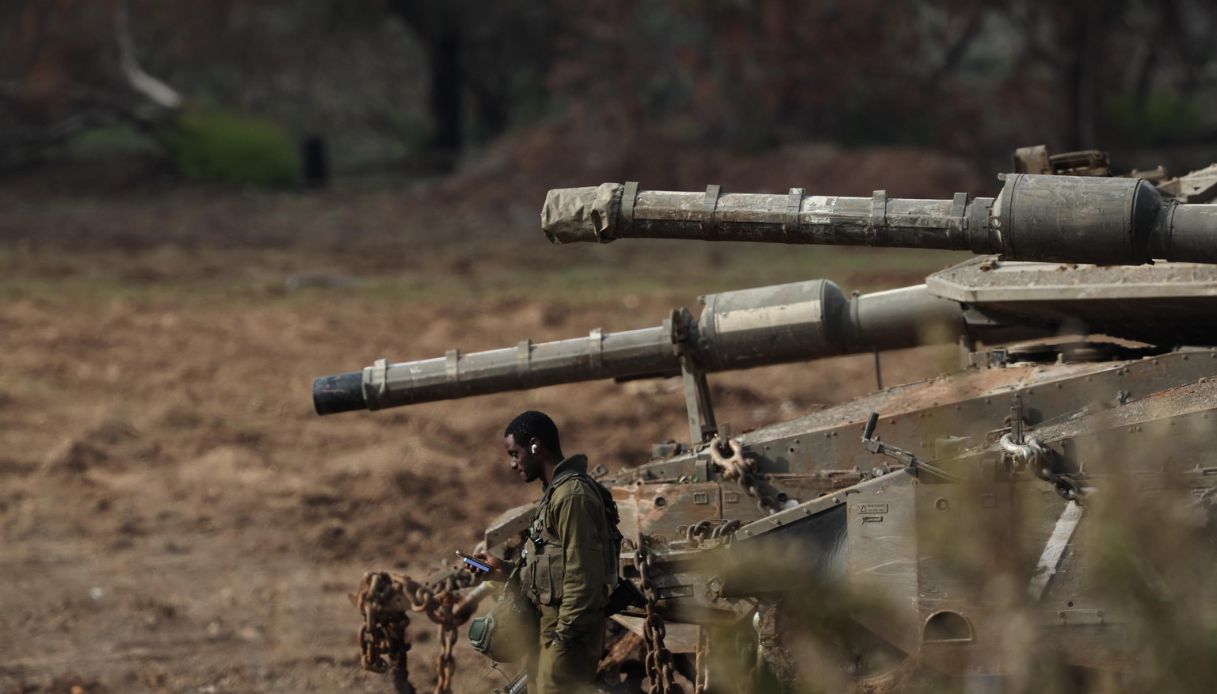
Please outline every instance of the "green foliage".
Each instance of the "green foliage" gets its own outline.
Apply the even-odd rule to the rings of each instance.
[[[1108,100],[1105,110],[1105,117],[1102,127],[1105,141],[1121,143],[1125,146],[1159,145],[1184,140],[1199,133],[1204,127],[1206,114],[1195,99],[1177,94],[1155,93],[1140,103],[1130,94],[1121,94]]]
[[[297,185],[301,179],[301,160],[296,142],[280,127],[272,122],[237,116],[217,110],[196,108],[185,111],[163,135],[161,139],[177,171],[188,179],[273,187]]]
[[[127,125],[115,125],[87,130],[72,138],[67,144],[67,149],[70,154],[85,157],[113,155],[149,154],[157,152],[158,148],[156,142],[144,134]]]

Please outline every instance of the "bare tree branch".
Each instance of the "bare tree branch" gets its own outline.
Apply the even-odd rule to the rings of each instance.
[[[1057,51],[1047,45],[1040,39],[1038,23],[1031,9],[1024,4],[1026,11],[1020,14],[1016,9],[1014,4],[1003,6],[999,4],[996,11],[1005,16],[1020,31],[1026,52],[1029,56],[1040,60],[1053,69],[1062,69],[1065,65],[1064,61]]]
[[[956,37],[948,43],[942,60],[927,76],[924,81],[931,86],[936,85],[944,77],[955,69],[978,34],[982,23],[985,9],[983,5],[975,5],[969,14],[962,29]]]
[[[157,105],[166,110],[175,110],[181,106],[182,99],[178,92],[164,82],[145,72],[139,65],[136,59],[129,27],[127,0],[119,0],[115,16],[115,33],[120,55],[120,64],[122,71],[132,88]]]

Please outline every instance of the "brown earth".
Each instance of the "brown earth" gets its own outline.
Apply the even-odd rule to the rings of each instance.
[[[535,215],[548,174],[494,185],[506,162],[529,162],[540,145],[523,137],[452,180],[400,190],[274,195],[140,185],[64,190],[48,178],[11,182],[0,190],[0,625],[0,692],[187,691],[191,692],[388,691],[388,679],[359,670],[355,642],[358,615],[346,598],[367,569],[388,568],[423,576],[477,542],[487,520],[537,494],[510,476],[497,438],[507,420],[522,409],[546,409],[558,419],[565,445],[613,468],[645,462],[651,442],[683,438],[684,410],[673,382],[593,383],[319,419],[310,408],[311,378],[361,367],[382,356],[401,360],[515,344],[521,337],[543,340],[658,323],[673,305],[694,305],[697,293],[826,276],[849,288],[907,285],[954,259],[948,254],[619,243],[608,247],[555,248],[535,231]],[[866,392],[874,387],[871,359],[865,355],[712,377],[719,418],[740,431]],[[753,171],[740,181],[764,186],[829,184],[822,169],[861,161],[867,179],[833,191],[866,194],[883,184],[894,195],[947,195],[977,182],[967,166],[936,155],[905,151],[853,154],[811,149],[749,162],[702,162],[703,170]],[[885,381],[893,383],[928,377],[950,362],[951,351],[922,349],[885,358]],[[483,691],[503,680],[461,642],[457,651],[459,691]],[[414,684],[429,688],[434,639],[424,619],[415,619]],[[604,176],[631,163],[618,161],[587,174]],[[907,191],[881,177],[901,170]],[[698,188],[689,172],[670,177]]]

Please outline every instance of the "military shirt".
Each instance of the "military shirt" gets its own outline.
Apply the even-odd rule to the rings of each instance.
[[[594,483],[586,476],[587,458],[576,454],[564,460],[555,467],[552,481],[546,488],[529,528],[529,538],[525,543],[521,579],[526,595],[540,608],[557,608],[558,613],[554,633],[541,635],[543,639],[556,637],[562,641],[574,641],[585,637],[591,630],[603,628],[605,607],[609,593],[616,579],[616,574],[604,501]]]

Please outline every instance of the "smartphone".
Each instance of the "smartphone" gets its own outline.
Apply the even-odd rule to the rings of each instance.
[[[454,553],[464,561],[464,563],[483,573],[490,573],[493,569],[490,565],[480,560],[465,554],[458,550]]]

